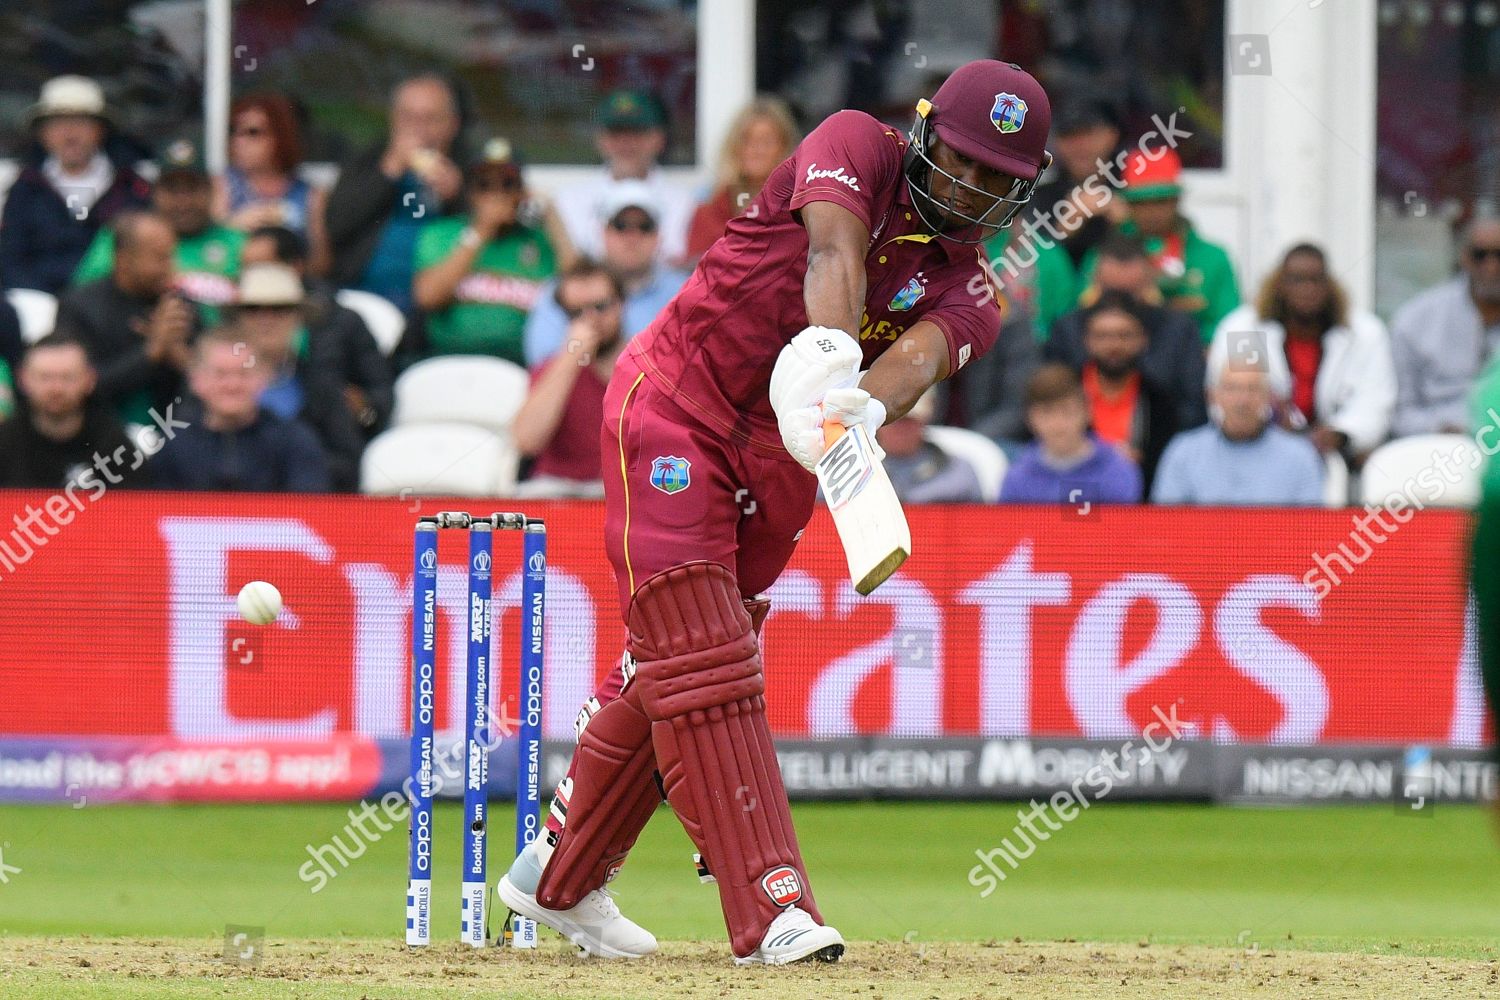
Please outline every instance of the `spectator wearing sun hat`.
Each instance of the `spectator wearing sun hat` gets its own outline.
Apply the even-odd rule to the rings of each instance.
[[[414,295],[417,305],[426,312],[424,355],[484,354],[524,365],[523,332],[527,317],[556,268],[553,250],[544,233],[521,222],[519,215],[524,189],[521,169],[507,140],[494,138],[485,144],[482,156],[465,170],[464,186],[466,210],[463,215],[430,222],[421,229],[416,247]]]
[[[0,282],[6,286],[38,289],[57,295],[66,288],[96,233],[122,212],[146,206],[151,186],[123,162],[116,162],[105,152],[110,125],[102,89],[91,79],[72,75],[56,77],[43,85],[38,102],[28,111],[28,119],[39,149],[23,167],[8,192],[0,222]]]
[[[153,208],[168,221],[177,237],[175,288],[185,297],[205,306],[205,319],[211,323],[217,320],[216,308],[233,301],[245,234],[215,222],[211,210],[212,183],[196,144],[187,139],[177,139],[167,144],[158,156],[158,178],[152,193]],[[107,276],[112,271],[115,248],[113,230],[105,229],[95,237],[73,277],[73,284],[78,285]]]
[[[332,489],[351,492],[357,485],[359,461],[367,439],[358,413],[350,402],[349,387],[359,385],[362,376],[356,355],[335,329],[311,324],[303,280],[294,268],[282,263],[258,263],[246,266],[239,282],[237,301],[231,313],[231,331],[245,343],[246,357],[264,368],[267,381],[258,399],[259,407],[282,420],[300,423],[313,432],[325,456]]]
[[[666,262],[679,262],[686,256],[686,233],[695,207],[690,191],[667,182],[658,165],[667,144],[667,116],[656,96],[641,90],[620,89],[607,94],[597,112],[596,146],[605,164],[595,175],[561,190],[556,199],[557,209],[573,245],[582,254],[599,260],[604,254],[601,231],[608,219],[607,206],[611,192],[617,184],[632,180],[642,181],[650,188],[654,202],[660,207],[661,255]]]
[[[1121,232],[1140,235],[1157,271],[1157,283],[1165,305],[1192,315],[1206,344],[1220,321],[1241,303],[1230,257],[1222,247],[1201,237],[1180,210],[1182,162],[1173,148],[1160,148],[1148,153],[1136,149],[1127,156],[1122,174],[1125,185],[1122,194],[1129,207],[1130,217],[1118,227]],[[1086,280],[1091,280],[1098,253],[1092,251],[1085,259],[1082,271]]]

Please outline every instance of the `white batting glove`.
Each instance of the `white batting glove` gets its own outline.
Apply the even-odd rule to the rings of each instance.
[[[857,381],[862,355],[858,342],[843,330],[821,327],[809,327],[796,335],[781,350],[772,371],[768,394],[773,409],[780,417],[792,411],[820,403],[828,391],[838,385],[852,385]]]
[[[808,471],[813,471],[826,449],[824,424],[828,422],[838,423],[846,427],[862,424],[868,429],[877,460],[885,456],[875,440],[875,431],[884,423],[886,412],[884,404],[856,385],[829,390],[823,402],[791,411],[778,420],[784,444],[790,454]]]

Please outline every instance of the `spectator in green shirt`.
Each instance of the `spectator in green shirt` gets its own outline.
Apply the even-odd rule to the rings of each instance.
[[[1155,159],[1137,149],[1127,157],[1122,174],[1125,185],[1122,194],[1130,208],[1130,218],[1119,227],[1121,232],[1140,235],[1157,269],[1157,283],[1166,307],[1180,310],[1194,317],[1205,345],[1210,341],[1219,321],[1241,303],[1231,261],[1225,249],[1200,237],[1179,210],[1181,160],[1172,148],[1155,149]],[[1090,250],[1081,268],[1085,282],[1091,280],[1098,253]]]
[[[214,223],[211,212],[212,185],[195,145],[186,139],[167,144],[158,160],[160,173],[152,195],[154,209],[167,220],[177,237],[175,290],[208,309],[205,314],[212,322],[214,308],[233,302],[245,234]],[[115,234],[112,228],[101,230],[90,245],[71,282],[76,286],[110,275],[115,253]]]
[[[519,222],[519,209],[524,193],[521,171],[504,139],[489,142],[479,160],[465,174],[466,215],[429,222],[419,234],[415,256],[414,299],[426,313],[426,355],[475,354],[494,356],[524,366],[523,331],[526,319],[544,282],[555,272],[554,252],[543,232]]]

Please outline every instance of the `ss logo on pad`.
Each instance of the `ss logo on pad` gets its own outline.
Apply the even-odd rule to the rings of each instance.
[[[768,872],[761,880],[762,887],[778,906],[789,906],[803,898],[799,873],[789,866],[780,866]]]

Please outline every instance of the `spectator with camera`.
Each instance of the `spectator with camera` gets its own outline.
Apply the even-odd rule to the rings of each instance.
[[[136,211],[118,217],[114,224],[114,261],[108,276],[70,290],[60,301],[55,328],[80,340],[87,348],[98,375],[99,396],[127,423],[152,424],[152,411],[162,412],[180,396],[190,355],[190,342],[203,325],[199,308],[176,290],[176,234],[170,223],[156,212]]]

